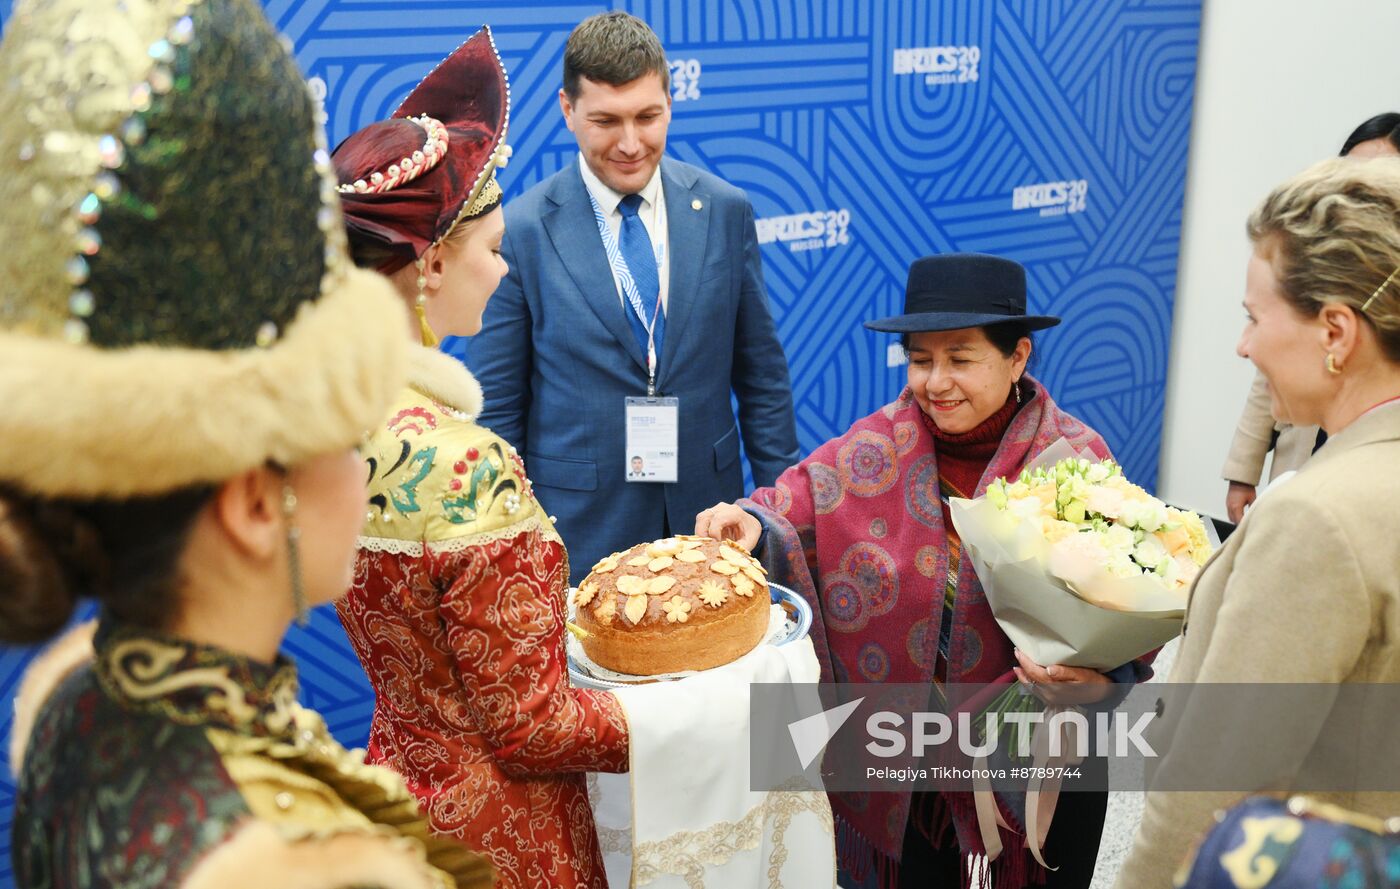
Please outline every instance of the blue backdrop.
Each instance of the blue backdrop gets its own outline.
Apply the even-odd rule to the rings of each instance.
[[[908,263],[929,252],[982,251],[1016,258],[1029,269],[1031,312],[1063,315],[1065,324],[1039,336],[1037,373],[1060,404],[1104,433],[1130,478],[1155,488],[1200,20],[1200,0],[643,0],[605,3],[568,0],[265,0],[268,16],[293,42],[299,62],[325,100],[332,145],[365,123],[385,117],[427,70],[483,22],[491,24],[511,78],[513,162],[502,176],[508,199],[558,170],[577,150],[560,117],[556,96],[566,35],[583,16],[621,7],[651,22],[671,56],[675,105],[668,152],[747,189],[756,210],[770,298],[791,367],[800,443],[807,452],[899,393],[904,375],[890,337],[865,331],[859,321],[898,312]],[[302,665],[306,698],[348,745],[363,744],[373,698],[332,610],[322,609],[307,630],[293,630],[286,645]],[[0,651],[0,713],[7,736],[11,698],[29,651]],[[8,840],[13,786],[0,753],[0,885],[9,883]]]

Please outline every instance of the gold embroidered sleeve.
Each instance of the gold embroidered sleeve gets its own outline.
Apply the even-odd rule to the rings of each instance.
[[[521,458],[499,436],[409,389],[384,428],[372,437],[366,456],[370,487],[370,511],[360,544],[368,549],[421,555],[425,544],[430,548],[460,548],[480,539],[495,539],[519,525],[542,523],[550,536],[558,536],[531,493]]]

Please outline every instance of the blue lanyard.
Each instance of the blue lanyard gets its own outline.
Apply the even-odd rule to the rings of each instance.
[[[633,277],[620,250],[620,246],[591,190],[586,188],[613,275],[617,284],[621,289],[626,301],[648,334],[647,362],[649,375],[648,394],[654,395],[657,359],[655,347],[654,329],[661,309],[661,301],[659,292],[655,310],[649,322]]]

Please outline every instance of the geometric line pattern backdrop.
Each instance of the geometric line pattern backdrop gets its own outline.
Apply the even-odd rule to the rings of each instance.
[[[577,151],[561,120],[556,96],[566,35],[581,18],[609,7],[645,17],[661,37],[671,60],[675,105],[667,152],[746,189],[756,210],[769,296],[792,371],[799,439],[804,454],[899,393],[904,375],[890,336],[866,331],[860,321],[899,312],[909,262],[930,252],[979,251],[1012,257],[1028,266],[1031,312],[1061,315],[1065,323],[1038,335],[1035,372],[1061,404],[1103,433],[1131,479],[1155,488],[1201,11],[1199,0],[647,0],[614,3],[526,0],[508,4],[452,0],[265,0],[268,16],[291,41],[302,68],[324,100],[332,145],[367,122],[385,117],[429,69],[481,23],[490,23],[511,78],[513,161],[501,177],[509,199],[560,169]],[[286,646],[302,665],[306,701],[325,712],[335,733],[349,745],[363,744],[373,697],[331,609],[320,609],[308,628],[292,630]],[[0,693],[7,704],[29,651],[0,651]],[[0,788],[0,827],[7,845],[11,787],[7,767]],[[0,864],[0,885],[9,881],[7,853]]]

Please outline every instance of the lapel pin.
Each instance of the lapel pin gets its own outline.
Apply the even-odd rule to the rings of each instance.
[[[703,204],[701,200],[696,199],[692,201],[691,206],[693,210],[700,210],[703,208]]]

